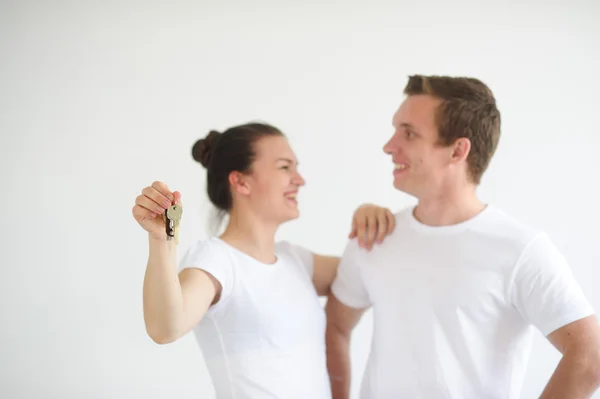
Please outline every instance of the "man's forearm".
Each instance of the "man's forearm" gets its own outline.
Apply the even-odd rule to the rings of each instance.
[[[350,395],[350,386],[351,374],[350,357],[349,353],[350,349],[350,337],[342,333],[333,326],[328,325],[326,333],[327,357],[327,364],[331,385],[332,395],[332,399],[348,399]]]
[[[542,394],[539,399],[590,399],[600,385],[600,358],[597,354],[592,353],[588,350],[583,349],[578,351],[567,352],[562,358]]]

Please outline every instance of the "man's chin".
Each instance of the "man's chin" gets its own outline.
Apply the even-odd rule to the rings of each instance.
[[[411,189],[406,183],[401,181],[395,180],[393,184],[395,189],[404,193],[411,196],[415,196],[416,198],[416,191]]]
[[[405,182],[395,179],[393,183],[394,188],[398,190],[403,192],[407,192],[407,188]]]

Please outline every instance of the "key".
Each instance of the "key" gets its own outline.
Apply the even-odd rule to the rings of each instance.
[[[179,226],[182,214],[182,207],[176,204],[168,208],[165,212],[164,217],[166,228],[167,241],[175,238],[176,243],[178,243],[178,234]]]
[[[168,208],[165,212],[164,216],[166,227],[167,240],[175,239],[176,245],[179,242],[178,237],[180,222],[182,215],[183,211],[180,205],[175,204]]]

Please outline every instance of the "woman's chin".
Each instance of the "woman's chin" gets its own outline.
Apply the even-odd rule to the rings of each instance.
[[[284,220],[281,222],[285,222],[294,220],[298,218],[299,218],[300,214],[299,210],[296,208],[294,209],[288,209],[285,213],[282,218]]]

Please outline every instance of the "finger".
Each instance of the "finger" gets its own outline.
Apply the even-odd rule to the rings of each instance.
[[[148,219],[154,219],[157,215],[156,213],[152,212],[145,208],[139,205],[135,205],[132,210],[132,213],[136,221],[142,221]]]
[[[158,205],[162,206],[166,209],[172,205],[172,201],[163,194],[153,187],[147,187],[142,190],[142,194],[153,201]]]
[[[386,209],[386,213],[388,222],[388,235],[392,233],[394,231],[396,224],[396,219],[394,215],[391,211],[387,210]]]
[[[171,203],[174,199],[173,194],[165,183],[159,181],[155,181],[152,185],[152,189],[153,188],[168,199]]]
[[[367,245],[369,249],[371,248],[376,235],[377,227],[377,220],[375,216],[371,214],[368,218],[368,240]]]
[[[366,242],[366,234],[367,224],[365,218],[362,218],[357,221],[357,231],[356,233],[358,238],[359,244],[360,247],[364,247]]]
[[[137,205],[151,212],[158,214],[162,214],[168,207],[169,206],[162,206],[147,196],[145,195],[141,195],[136,198],[136,205]]]
[[[356,237],[356,232],[357,228],[356,221],[354,218],[352,221],[351,231],[349,235],[349,238],[352,239]]]
[[[380,243],[382,242],[384,237],[387,233],[387,229],[388,223],[387,216],[385,212],[382,212],[377,215],[377,242]]]

